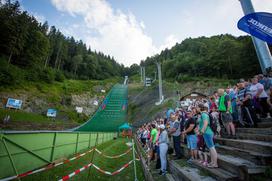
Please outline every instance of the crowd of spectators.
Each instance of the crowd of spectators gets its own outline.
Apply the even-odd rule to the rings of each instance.
[[[138,138],[141,142],[143,147],[148,153],[149,162],[156,161],[156,168],[161,170],[159,174],[164,175],[167,171],[167,154],[173,154],[175,159],[180,159],[184,157],[182,146],[186,145],[190,152],[190,158],[188,162],[196,161],[205,166],[212,168],[218,168],[217,155],[214,139],[216,137],[221,137],[222,133],[226,137],[236,139],[236,135],[235,127],[253,127],[257,125],[260,118],[271,118],[272,102],[272,79],[261,75],[257,75],[249,80],[240,79],[235,86],[224,89],[219,89],[210,96],[204,99],[199,99],[191,101],[189,105],[167,110],[164,118],[159,118],[143,125],[137,131]],[[207,152],[210,152],[210,159],[208,162]]]

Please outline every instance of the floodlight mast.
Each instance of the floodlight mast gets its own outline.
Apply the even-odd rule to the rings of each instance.
[[[141,78],[141,82],[143,82],[143,68],[144,67],[140,66],[140,70]]]
[[[145,67],[143,67],[143,83],[145,87],[146,85],[146,78],[145,71]]]
[[[256,52],[263,74],[267,74],[269,69],[271,69],[272,67],[272,61],[271,54],[268,47],[267,43],[255,37],[251,36]],[[239,0],[241,4],[243,11],[245,15],[252,13],[256,12],[255,11],[253,6],[251,0]]]
[[[164,98],[162,90],[162,80],[161,67],[161,63],[160,62],[156,62],[157,67],[158,71],[159,86],[159,102],[156,103],[156,105],[159,105],[163,102]]]

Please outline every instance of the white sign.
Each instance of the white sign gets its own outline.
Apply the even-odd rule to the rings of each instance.
[[[100,91],[103,93],[107,92],[103,89]]]
[[[83,107],[79,107],[75,106],[77,107],[75,108],[77,113],[82,113],[83,111]]]

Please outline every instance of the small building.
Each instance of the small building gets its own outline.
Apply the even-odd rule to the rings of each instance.
[[[184,95],[184,96],[180,98],[180,105],[183,106],[189,106],[191,102],[195,101],[196,100],[204,99],[208,99],[208,96],[202,93],[196,92],[192,91],[194,92],[188,93],[190,94]]]

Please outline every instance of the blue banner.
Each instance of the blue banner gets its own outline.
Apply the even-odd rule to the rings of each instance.
[[[12,99],[14,98],[8,98],[6,106],[8,108],[21,109],[22,104],[22,100]]]
[[[56,117],[57,113],[57,110],[53,109],[48,109],[47,113],[47,117]]]
[[[270,44],[272,44],[272,13],[260,12],[256,13],[253,13],[246,15],[242,18],[239,21],[237,27],[241,30]]]

